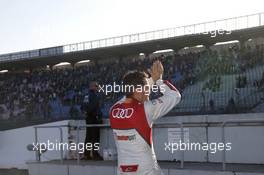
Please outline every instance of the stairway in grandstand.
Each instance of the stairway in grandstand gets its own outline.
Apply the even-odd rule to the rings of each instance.
[[[214,104],[217,109],[222,109],[226,107],[230,98],[233,98],[235,101],[235,103],[242,107],[252,108],[253,107],[260,102],[263,97],[264,97],[264,93],[259,90],[253,86],[255,80],[260,80],[264,69],[264,64],[247,70],[241,74],[223,75],[221,77],[221,82],[220,90],[216,92],[213,92],[209,90],[203,91],[202,89],[204,84],[209,80],[208,78],[193,85],[186,87],[182,94],[183,97],[181,102],[176,108],[177,112],[194,111],[198,111],[202,109],[205,103],[205,108],[209,109],[209,102],[211,98],[214,102]],[[236,79],[239,75],[247,77],[247,84],[245,88],[240,88],[236,90]],[[203,98],[202,92],[205,94]]]

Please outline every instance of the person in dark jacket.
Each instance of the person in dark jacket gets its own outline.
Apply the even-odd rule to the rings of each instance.
[[[94,82],[90,82],[89,87],[89,94],[85,95],[81,109],[84,112],[86,116],[86,123],[87,125],[94,124],[101,124],[102,122],[101,117],[102,119],[102,114],[100,108],[100,102],[97,92],[98,94],[98,86],[97,82],[92,81]],[[87,129],[86,127],[86,132],[85,145],[87,144],[91,144],[94,146],[95,143],[100,143],[100,128],[96,127],[88,127]],[[99,160],[97,159],[102,159],[98,152],[94,150],[92,151],[85,149],[84,155],[84,159],[94,159]]]

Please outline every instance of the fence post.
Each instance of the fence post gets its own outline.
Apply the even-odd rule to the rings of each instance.
[[[79,144],[79,137],[80,133],[79,135],[80,129],[79,123],[78,122],[77,129],[77,144]],[[77,164],[79,165],[80,164],[80,160],[79,147],[77,147]]]
[[[222,153],[222,170],[225,171],[226,169],[226,149],[224,146],[224,149]],[[224,121],[221,127],[222,131],[222,142],[225,146],[225,124],[226,124]]]
[[[35,128],[35,144],[38,145],[38,134],[37,129],[39,128],[35,127],[34,130]],[[36,161],[40,162],[40,157],[39,150],[37,150],[35,151]]]
[[[60,132],[60,144],[61,142],[60,147],[60,153],[61,159],[61,163],[63,163],[63,131],[61,127],[59,128]]]
[[[263,14],[259,13],[259,26],[263,25],[262,24],[262,22],[261,15]]]
[[[181,133],[181,141],[184,142],[184,130],[183,125],[184,124],[180,123]],[[181,157],[181,167],[183,170],[184,166],[184,150],[182,150]]]

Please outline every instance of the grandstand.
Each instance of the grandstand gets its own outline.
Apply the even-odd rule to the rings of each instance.
[[[165,117],[164,121],[169,123],[184,121],[183,116],[189,115],[191,119],[185,122],[195,122],[202,123],[206,121],[206,126],[200,125],[191,132],[203,130],[200,139],[216,139],[211,135],[207,133],[211,124],[218,124],[228,119],[263,119],[264,103],[264,13],[250,15],[161,30],[78,43],[55,47],[6,54],[0,55],[0,112],[0,131],[32,126],[54,122],[59,125],[67,126],[85,118],[79,107],[88,89],[89,82],[95,80],[103,85],[115,82],[120,83],[121,77],[127,70],[136,69],[147,71],[154,60],[158,59],[162,61],[166,71],[164,77],[174,84],[182,93],[182,101]],[[107,122],[108,112],[112,104],[123,95],[119,93],[112,93],[108,94],[100,93],[103,116]],[[259,157],[255,161],[253,157],[262,151],[259,146],[248,159],[241,160],[229,158],[227,163],[242,164],[263,164],[263,158]],[[197,159],[189,153],[187,160],[191,162],[205,162],[214,167],[214,163],[220,163],[220,158],[214,159],[207,155],[200,154]],[[55,166],[59,163],[55,161],[46,164],[36,163],[29,164],[32,174],[37,174],[34,165],[44,168],[49,165]],[[257,143],[264,144],[259,140],[264,127],[258,123]],[[263,167],[256,166],[258,170],[254,171],[255,166],[248,165],[253,172],[264,173]],[[160,153],[163,161],[171,161],[176,159]],[[229,169],[230,172],[240,172],[239,165],[234,165],[235,169]],[[105,163],[107,168],[116,166],[114,162]],[[72,162],[68,161],[63,169],[63,171],[71,166]],[[177,167],[168,168],[169,165],[163,165],[169,174],[170,169],[177,169]],[[69,127],[62,132],[71,134]],[[230,138],[236,137],[229,129]],[[71,172],[82,172],[75,167]],[[191,169],[195,169],[197,165],[190,164]],[[239,150],[234,156],[239,155],[243,151]],[[211,131],[218,136],[218,130]],[[162,133],[156,137],[162,139]],[[94,164],[87,163],[88,167]],[[175,116],[181,116],[177,120]],[[240,133],[236,129],[234,133]],[[249,138],[253,136],[245,134]],[[206,164],[204,169],[206,170],[208,165]],[[209,168],[211,172],[215,168]],[[157,148],[161,152],[162,148]],[[60,170],[56,167],[56,172]],[[250,128],[255,131],[254,127]]]
[[[80,104],[84,95],[86,94],[89,81],[98,80],[100,84],[108,84],[120,80],[124,72],[129,69],[140,69],[146,71],[153,60],[159,58],[164,62],[165,68],[169,70],[165,76],[180,89],[183,95],[183,99],[170,115],[189,114],[216,114],[250,112],[259,112],[264,111],[258,106],[263,104],[264,73],[263,60],[264,41],[263,36],[263,13],[251,15],[175,28],[111,38],[43,49],[0,55],[1,70],[9,70],[8,72],[2,71],[0,78],[1,88],[0,93],[1,99],[0,106],[1,111],[0,119],[6,121],[18,121],[21,125],[23,120],[30,121],[74,119],[83,118],[80,108]],[[104,116],[107,117],[109,108],[116,99],[120,98],[121,94],[113,93],[109,95],[101,94]],[[222,34],[212,35],[211,31],[218,31],[222,29]],[[68,66],[59,66],[59,63],[68,62]],[[88,63],[79,63],[84,60],[89,60]],[[159,50],[165,50],[162,54]],[[224,23],[234,25],[223,25]]]

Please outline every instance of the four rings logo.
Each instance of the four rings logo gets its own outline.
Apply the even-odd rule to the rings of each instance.
[[[128,108],[124,109],[120,108],[116,108],[112,110],[112,114],[113,118],[120,118],[122,119],[129,118],[133,115],[134,109],[132,108]]]

